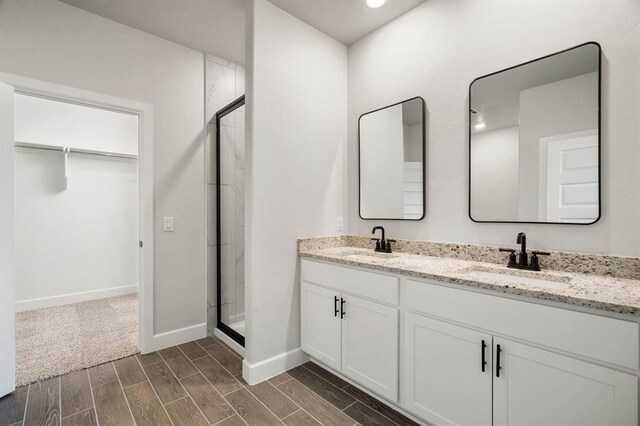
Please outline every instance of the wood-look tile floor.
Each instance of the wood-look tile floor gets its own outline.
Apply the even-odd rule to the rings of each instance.
[[[223,343],[215,338],[207,338],[144,355],[137,355],[18,388],[14,393],[0,399],[0,426],[63,425],[94,425],[107,426],[148,425],[153,426],[206,425],[234,426],[239,425],[337,426],[344,425],[416,425],[412,421],[329,372],[312,363],[305,364],[257,385],[250,386],[241,378],[242,360]]]

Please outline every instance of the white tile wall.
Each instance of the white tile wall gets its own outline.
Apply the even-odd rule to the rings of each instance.
[[[215,167],[211,167],[216,164],[216,154],[215,145],[216,141],[215,124],[213,123],[208,123],[206,127],[205,148],[205,168],[206,184],[216,184],[216,172]]]
[[[245,228],[244,226],[236,226],[236,246],[235,283],[238,284],[243,284],[245,280],[245,246],[244,242]]]
[[[217,281],[216,283],[217,275],[216,262],[217,250],[217,246],[207,246],[207,269],[209,273],[207,275],[207,303],[209,307],[216,306],[217,302]]]
[[[236,301],[235,310],[236,320],[239,321],[244,320],[245,306],[244,307],[245,295],[245,287],[244,283],[236,285]]]
[[[206,106],[207,121],[211,120],[216,112],[231,102],[236,98],[236,65],[226,61],[207,55],[206,66],[206,75],[205,77],[207,81]]]
[[[244,131],[245,115],[243,106],[236,112],[236,148],[235,152],[236,168],[235,173],[236,195],[235,217],[236,223],[236,296],[235,317],[236,321],[240,321],[244,319],[244,299],[245,289],[244,285],[245,275],[245,251],[244,236],[245,204],[244,199],[245,193],[244,176],[245,148],[245,136]]]
[[[214,331],[215,327],[217,323],[217,307],[215,306],[208,306],[207,311],[207,331],[209,335],[212,335]]]
[[[224,125],[220,126],[221,138],[220,157],[221,155],[220,168],[220,184],[235,185],[236,154],[236,131],[235,127]]]
[[[238,65],[236,65],[236,97],[238,97],[244,94],[245,94],[245,67]]]
[[[222,304],[221,313],[221,318],[224,323],[229,324],[235,316],[236,312],[235,309],[235,305],[234,301],[229,303],[224,303]]]
[[[236,127],[236,117],[237,111],[234,111],[222,117],[221,121],[221,125],[223,126]]]
[[[207,184],[207,246],[214,246],[217,244],[216,237],[216,212],[216,185]],[[215,266],[215,261],[212,265]],[[215,267],[213,271],[215,274]],[[207,269],[210,271],[212,269]]]
[[[235,189],[235,210],[236,226],[244,226],[245,214],[245,206],[244,202],[245,192],[245,188],[244,169],[235,169],[235,180],[236,184]]]
[[[221,185],[220,188],[221,217],[220,242],[222,244],[235,244],[235,239],[236,215],[235,211],[236,199],[236,190],[235,186],[227,185]]]
[[[244,169],[245,159],[245,120],[244,105],[241,110],[238,110],[236,124],[237,122],[236,131],[236,167],[240,169]]]
[[[234,244],[221,246],[221,260],[222,264],[221,283],[221,287],[222,291],[221,296],[221,302],[222,304],[235,301],[235,289],[236,281],[235,277],[236,273],[236,253]]]

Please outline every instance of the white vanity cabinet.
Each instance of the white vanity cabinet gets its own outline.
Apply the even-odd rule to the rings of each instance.
[[[398,402],[398,361],[399,339],[398,278],[314,262],[302,261],[301,304],[301,337],[302,349],[316,359],[390,401]]]
[[[341,371],[341,331],[342,327],[339,310],[340,296],[339,292],[316,285],[303,282],[301,286],[301,341],[303,350],[326,365],[338,371]]]
[[[494,354],[500,346],[501,353],[499,378],[494,367],[493,382],[493,398],[494,425],[574,425],[579,426],[624,425],[637,425],[637,376],[620,372],[616,370],[537,348],[502,338],[494,338]]]
[[[492,358],[491,335],[412,313],[406,313],[404,317],[404,345],[402,353],[406,370],[403,376],[404,408],[435,425],[490,425],[492,416]]]
[[[433,280],[423,280],[303,259],[301,272],[302,312],[302,349],[319,361],[426,422],[435,425],[508,425],[528,426],[551,425],[591,425],[630,426],[638,424],[638,385],[640,373],[640,324],[632,319],[616,318],[540,303],[533,300],[508,298],[489,292],[457,287]]]
[[[447,287],[437,283],[407,280],[405,284],[404,346],[400,349],[406,369],[401,377],[404,408],[435,425],[490,425],[509,425],[528,426],[551,425],[594,425],[625,426],[638,425],[638,375],[620,371],[626,369],[638,370],[639,330],[637,323]]]
[[[405,316],[405,344],[403,353],[406,369],[403,379],[405,394],[404,408],[435,425],[491,425],[493,412],[493,425],[518,425],[527,426],[550,425],[637,425],[637,377],[608,368],[520,343],[408,312]]]
[[[397,401],[398,391],[398,370],[399,314],[397,308],[366,300],[358,297],[345,294],[345,314],[342,330],[342,374],[370,389],[376,393],[392,401]]]

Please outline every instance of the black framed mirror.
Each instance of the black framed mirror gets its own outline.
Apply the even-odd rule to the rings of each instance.
[[[469,86],[469,217],[476,222],[509,223],[593,224],[599,220],[601,212],[600,157],[601,146],[600,115],[601,81],[601,48],[597,42],[588,42],[575,47],[477,78]]]
[[[359,214],[361,219],[376,220],[420,220],[425,217],[426,203],[426,142],[426,116],[424,99],[419,96],[360,115],[358,122],[359,177]]]

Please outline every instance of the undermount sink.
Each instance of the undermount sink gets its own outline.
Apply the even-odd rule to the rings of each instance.
[[[488,280],[504,284],[518,284],[547,289],[563,289],[568,287],[570,279],[567,277],[556,276],[547,274],[536,273],[516,270],[493,270],[489,268],[473,268],[467,272],[467,275],[475,278]]]
[[[389,259],[397,257],[398,255],[390,253],[377,252],[373,251],[367,252],[357,251],[356,251],[343,255],[347,258],[370,258],[374,259],[379,260]]]

